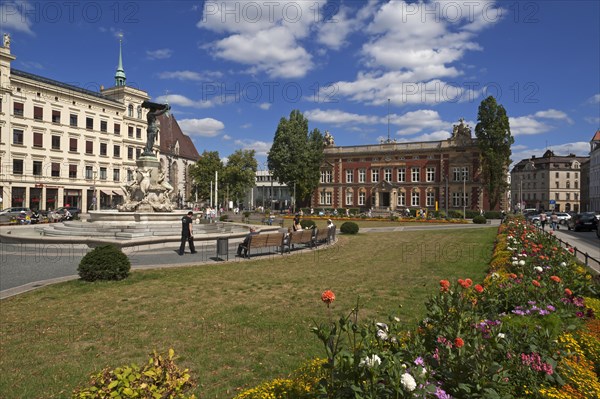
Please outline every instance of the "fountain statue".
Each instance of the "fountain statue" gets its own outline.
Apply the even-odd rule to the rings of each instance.
[[[143,153],[136,161],[137,168],[135,172],[134,180],[126,184],[121,187],[125,194],[125,202],[116,208],[121,212],[172,212],[175,206],[171,199],[173,188],[166,178],[166,174],[152,150],[160,129],[157,117],[169,111],[171,107],[167,104],[160,104],[144,101],[141,107],[149,109],[147,116],[147,141]]]

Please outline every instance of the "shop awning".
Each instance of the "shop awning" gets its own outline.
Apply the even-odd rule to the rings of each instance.
[[[112,196],[112,191],[103,189],[99,190],[105,195],[110,196]]]
[[[122,189],[116,189],[113,191],[113,195],[120,196],[124,196],[124,193]]]

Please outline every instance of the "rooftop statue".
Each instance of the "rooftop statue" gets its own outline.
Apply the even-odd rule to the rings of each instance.
[[[157,117],[164,114],[170,110],[171,108],[169,104],[160,104],[147,101],[142,102],[142,107],[149,109],[147,116],[147,141],[146,145],[142,154],[144,156],[150,156],[154,155],[152,149],[157,136],[159,131]]]

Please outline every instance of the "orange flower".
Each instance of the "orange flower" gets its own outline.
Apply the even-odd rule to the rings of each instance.
[[[440,289],[441,292],[448,292],[448,291],[450,287],[450,282],[447,280],[440,280],[440,282],[439,283],[441,288]]]
[[[550,279],[555,282],[558,283],[560,283],[561,279],[557,276],[553,275],[554,276],[550,276]]]
[[[570,297],[573,294],[571,290],[567,288],[566,287],[564,291],[565,295],[566,295]]]
[[[483,286],[479,284],[478,284],[474,286],[474,289],[479,293],[483,292],[484,290]]]
[[[456,339],[455,337],[454,343],[457,348],[460,348],[464,346],[464,340],[462,338],[458,337]]]
[[[467,278],[465,281],[465,283],[467,287],[467,288],[471,286],[473,282],[472,281],[471,279]]]
[[[335,295],[331,290],[327,290],[323,292],[321,296],[322,301],[326,303],[329,306],[335,299]]]
[[[537,287],[540,287],[541,286],[539,282],[536,280],[532,280],[532,284]]]

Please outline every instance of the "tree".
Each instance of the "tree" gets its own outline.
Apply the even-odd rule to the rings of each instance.
[[[212,181],[214,186],[215,171],[219,171],[219,186],[222,187],[221,183],[223,180],[223,164],[219,156],[218,151],[212,151],[210,152],[204,151],[200,158],[190,169],[190,174],[197,188],[199,198],[206,200],[206,199],[210,198],[211,192],[211,183]]]
[[[248,191],[254,187],[256,181],[255,179],[257,167],[257,162],[255,158],[255,150],[236,150],[233,154],[228,157],[228,161],[223,171],[223,189],[228,189],[229,198],[234,199],[237,205],[241,204]]]
[[[306,203],[319,184],[321,163],[323,159],[323,136],[318,129],[313,129],[309,135],[308,126],[308,121],[299,110],[292,110],[289,119],[282,117],[276,130],[272,146],[267,157],[269,170],[272,172],[273,178],[287,185],[291,190],[295,185],[296,197],[301,204]]]
[[[478,144],[481,154],[482,181],[486,188],[489,198],[490,208],[493,210],[500,201],[505,193],[508,186],[506,175],[510,164],[511,146],[514,142],[510,129],[509,122],[506,111],[502,105],[498,104],[493,96],[490,96],[481,102],[478,111],[478,122],[475,129],[475,133],[478,140]]]

